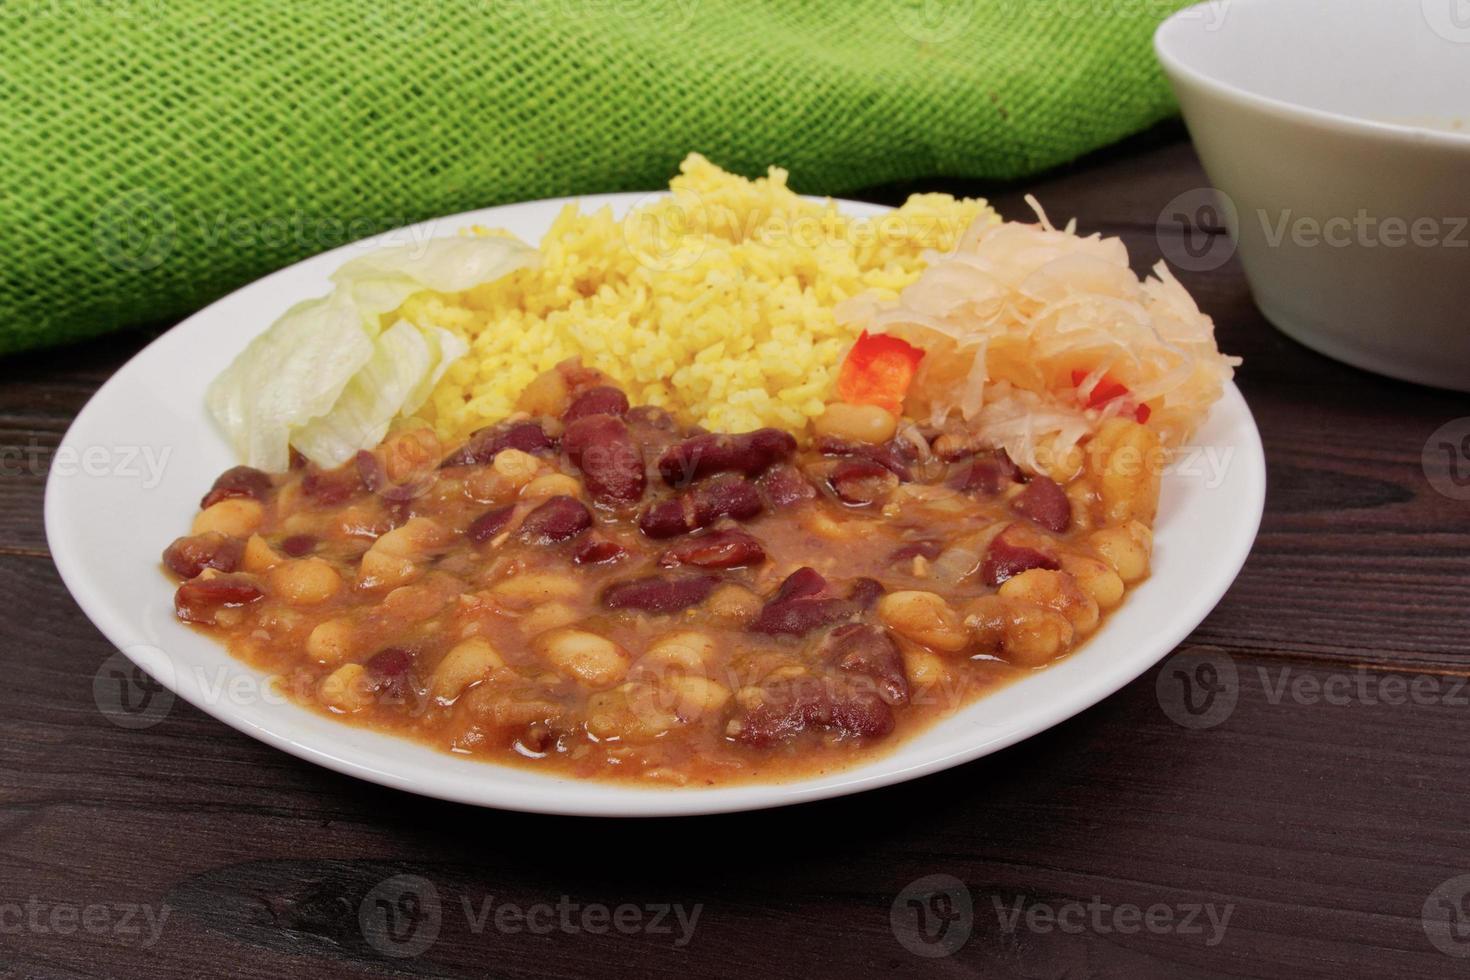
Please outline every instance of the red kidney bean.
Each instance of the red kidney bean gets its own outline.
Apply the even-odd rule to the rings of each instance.
[[[966,492],[977,492],[987,495],[997,495],[1009,484],[1023,482],[1023,474],[1003,449],[981,451],[952,470],[948,483],[955,489]]]
[[[183,578],[192,579],[198,575],[207,567],[223,572],[235,571],[244,552],[244,542],[218,532],[208,532],[204,534],[177,538],[163,553],[163,562],[173,572]]]
[[[861,458],[877,463],[890,471],[902,482],[912,482],[913,475],[909,465],[914,459],[916,451],[912,445],[905,440],[895,440],[882,444],[857,443],[831,436],[823,436],[817,440],[817,448],[823,455]]]
[[[796,467],[784,463],[772,467],[757,480],[757,485],[772,506],[783,507],[817,497],[817,490]]]
[[[591,526],[593,522],[591,514],[581,502],[569,496],[559,495],[548,499],[531,511],[521,523],[518,533],[521,538],[529,543],[547,544],[569,539],[581,533]]]
[[[796,441],[791,434],[771,427],[740,434],[702,434],[673,445],[660,458],[658,468],[665,482],[671,486],[684,486],[703,476],[726,471],[737,471],[751,477],[758,476],[773,464],[786,460],[796,451]]]
[[[490,463],[499,452],[511,448],[538,455],[547,455],[556,449],[555,441],[547,435],[540,422],[530,420],[502,423],[475,431],[461,447],[453,452],[440,463],[441,468],[471,465],[484,465]]]
[[[482,514],[473,520],[466,529],[466,536],[476,544],[482,544],[494,538],[504,530],[513,516],[515,509],[512,505],[493,509]]]
[[[825,656],[842,670],[869,677],[877,686],[878,693],[890,704],[902,704],[908,701],[909,687],[902,657],[896,645],[883,628],[864,623],[854,623],[839,627],[830,634],[825,644]]]
[[[302,493],[320,506],[334,506],[343,502],[364,489],[360,472],[353,462],[331,470],[323,470],[313,465],[309,466],[301,482]]]
[[[750,624],[749,629],[754,632],[775,635],[803,635],[815,629],[847,619],[859,611],[858,605],[850,600],[835,598],[796,598],[767,603],[755,620]]]
[[[584,417],[601,414],[623,417],[629,410],[629,403],[625,394],[617,388],[606,385],[599,385],[588,389],[577,395],[563,415],[561,420],[567,424]]]
[[[257,500],[264,500],[273,486],[270,476],[261,470],[246,466],[237,466],[227,470],[218,477],[207,494],[201,500],[201,509],[205,509],[222,500],[233,497],[246,497]]]
[[[833,729],[844,734],[865,737],[879,737],[892,731],[894,724],[892,710],[875,691],[845,682],[809,676],[765,685],[756,701],[738,710],[734,737],[737,741],[758,746],[767,746],[796,737],[806,731],[816,729]]]
[[[388,647],[376,653],[362,664],[375,691],[387,694],[391,698],[402,697],[411,686],[415,655],[409,650],[399,647]]]
[[[703,528],[724,517],[746,521],[762,512],[763,504],[759,493],[750,481],[730,473],[714,477],[673,499],[661,501],[648,507],[640,517],[639,526],[648,537],[667,538]]]
[[[832,706],[827,684],[820,678],[808,676],[764,685],[757,700],[738,709],[734,737],[737,741],[757,746],[767,746],[797,736],[810,727],[823,727],[831,722]]]
[[[725,569],[750,566],[763,562],[766,557],[764,550],[757,539],[743,531],[730,529],[714,531],[686,539],[675,545],[663,554],[659,563],[666,567],[681,565]]]
[[[286,537],[281,543],[281,550],[289,557],[298,558],[303,557],[315,551],[318,540],[313,536],[308,534],[297,534]]]
[[[648,537],[658,539],[676,536],[687,532],[692,529],[691,515],[686,514],[684,497],[679,497],[656,502],[645,509],[639,520],[640,529]]]
[[[360,450],[353,458],[363,485],[371,492],[376,493],[390,484],[386,473],[376,456],[368,450]]]
[[[625,549],[616,542],[598,535],[594,532],[578,544],[573,554],[573,561],[578,564],[599,564],[617,561],[626,555]]]
[[[811,567],[803,566],[786,577],[771,600],[773,602],[781,602],[785,600],[820,596],[827,592],[828,584],[824,577]]]
[[[992,540],[982,561],[980,571],[982,581],[991,586],[997,586],[1024,571],[1034,568],[1056,570],[1062,567],[1056,559],[1038,550],[1010,540],[1008,532],[1004,531]]]
[[[706,527],[723,516],[742,521],[751,519],[762,511],[763,504],[755,485],[742,477],[727,474],[713,478],[691,489],[688,494],[694,528]]]
[[[572,463],[580,468],[589,493],[596,502],[617,506],[636,502],[645,493],[646,477],[642,453],[630,435],[627,426],[621,419],[607,415],[591,415],[579,419],[568,425],[562,439],[562,445]]]
[[[768,634],[801,635],[819,627],[840,621],[859,611],[859,604],[851,600],[829,597],[828,583],[822,575],[809,567],[801,567],[788,576],[749,627],[750,631]]]
[[[175,611],[179,619],[187,622],[213,624],[219,609],[243,606],[258,600],[263,596],[263,592],[252,577],[240,574],[225,574],[206,579],[195,578],[182,584],[175,593]]]
[[[889,702],[878,692],[861,685],[849,685],[837,686],[832,696],[830,726],[846,734],[866,738],[876,738],[888,735],[895,726],[895,719]]]
[[[882,583],[875,579],[868,577],[855,579],[849,590],[848,598],[859,605],[864,610],[871,608],[886,591]]]
[[[851,458],[840,461],[829,474],[828,481],[835,494],[845,503],[856,506],[863,506],[881,502],[887,499],[899,483],[899,478],[890,469],[875,461],[864,458]]]
[[[502,443],[490,456],[492,462],[496,453],[504,449],[514,449],[533,454],[548,454],[556,449],[557,439],[547,434],[541,422],[534,420],[522,420],[506,424],[502,434],[496,441]]]
[[[674,612],[702,602],[713,590],[718,580],[709,576],[668,577],[655,575],[616,583],[606,588],[601,595],[602,605],[615,609],[631,609],[655,613]]]
[[[364,663],[366,671],[375,678],[393,678],[408,673],[412,668],[414,659],[412,652],[400,647],[387,647],[376,653]]]
[[[1032,477],[1023,490],[1017,495],[1012,504],[1015,511],[1053,532],[1061,533],[1067,530],[1071,522],[1071,503],[1064,490],[1053,480],[1045,476],[1037,475]]]

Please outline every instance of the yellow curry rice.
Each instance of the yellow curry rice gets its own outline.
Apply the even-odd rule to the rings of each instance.
[[[441,380],[421,413],[432,420],[441,438],[453,440],[514,410],[516,397],[535,376],[571,356],[614,377],[634,402],[664,406],[681,419],[716,430],[740,431],[767,425],[797,430],[825,409],[840,361],[857,328],[836,323],[832,309],[843,300],[869,290],[889,298],[914,280],[926,265],[926,250],[950,251],[974,219],[1000,220],[984,202],[937,194],[915,195],[899,210],[861,221],[843,217],[832,204],[804,201],[786,186],[786,172],[772,167],[767,177],[751,181],[725,172],[693,153],[670,184],[672,196],[651,201],[620,221],[606,208],[588,214],[569,204],[540,243],[541,265],[456,296],[420,295],[404,306],[403,315],[418,324],[445,326],[469,339],[471,350]]]

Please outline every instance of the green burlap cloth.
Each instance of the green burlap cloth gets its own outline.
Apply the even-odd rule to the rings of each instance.
[[[661,187],[690,149],[746,175],[780,163],[800,191],[834,194],[897,179],[936,176],[1013,178],[1056,164],[1148,126],[1174,109],[1148,46],[1152,29],[1180,0],[545,0],[0,0],[0,352],[53,343],[188,312],[274,268],[366,234],[432,216],[503,202],[575,193]]]

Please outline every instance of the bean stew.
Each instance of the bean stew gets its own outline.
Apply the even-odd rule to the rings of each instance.
[[[342,467],[326,471],[297,457],[286,474],[231,468],[208,490],[190,534],[169,544],[162,562],[177,580],[177,617],[223,639],[233,654],[268,673],[295,700],[343,719],[473,757],[586,776],[691,786],[801,776],[850,764],[1004,683],[1073,651],[1147,572],[1158,483],[1153,434],[1131,419],[1111,418],[1080,448],[1066,480],[1024,470],[956,425],[929,431],[871,405],[833,403],[810,432],[713,433],[685,427],[660,408],[633,405],[608,379],[571,361],[533,381],[520,400],[521,413],[443,447],[427,426],[401,428]]]

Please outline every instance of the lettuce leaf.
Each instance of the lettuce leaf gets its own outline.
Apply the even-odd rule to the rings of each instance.
[[[365,310],[378,313],[390,313],[413,293],[423,290],[445,293],[460,292],[502,277],[515,269],[531,264],[538,257],[535,251],[517,239],[505,237],[475,237],[461,236],[429,239],[419,242],[375,250],[347,262],[330,277],[334,283],[352,287],[357,303]]]
[[[436,349],[438,359],[431,371],[420,379],[418,386],[410,393],[402,408],[402,413],[406,415],[414,412],[425,403],[433,389],[452,363],[457,360],[469,351],[469,344],[462,338],[442,328],[432,327],[425,332],[425,339],[432,349]]]
[[[395,417],[418,410],[450,364],[469,349],[462,339],[438,327],[421,328],[402,320],[382,331],[382,318],[420,291],[458,292],[495,280],[537,261],[536,250],[516,239],[503,237],[452,237],[380,249],[347,262],[331,277],[336,288],[327,296],[297,304],[258,337],[212,383],[206,395],[208,407],[240,456],[251,466],[276,471],[287,468],[290,445],[321,466],[334,466],[380,441]]]
[[[374,348],[370,328],[348,294],[338,289],[329,296],[297,304],[258,337],[212,382],[205,398],[212,414],[224,429],[238,453],[249,465],[271,471],[283,470],[288,466],[290,433],[294,428],[329,412],[355,374],[371,360]]]
[[[324,466],[335,466],[349,459],[360,449],[380,442],[387,432],[391,421],[402,409],[405,402],[437,359],[421,330],[401,320],[374,340],[372,357],[351,379],[327,414],[313,419],[293,432],[290,442],[308,458]]]
[[[401,319],[377,338],[371,359],[353,377],[327,415],[314,419],[295,431],[290,441],[305,457],[324,466],[336,466],[350,459],[361,449],[373,447],[383,440],[394,417],[410,414],[420,406],[451,363],[469,350],[465,341],[440,327],[424,330]]]

